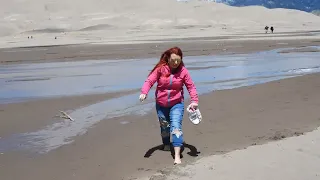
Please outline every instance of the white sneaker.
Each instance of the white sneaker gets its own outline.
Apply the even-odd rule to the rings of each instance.
[[[192,123],[196,125],[200,123],[202,119],[202,116],[200,111],[198,107],[196,110],[192,110],[190,104],[187,108],[188,115],[189,119]]]

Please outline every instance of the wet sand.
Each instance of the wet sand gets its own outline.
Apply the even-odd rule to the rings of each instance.
[[[0,124],[1,129],[0,133],[0,137],[4,137],[9,135],[13,133],[20,133],[34,131],[40,128],[53,123],[53,122],[60,121],[58,117],[54,117],[61,115],[59,111],[63,111],[67,112],[76,108],[96,103],[105,100],[117,97],[134,92],[138,92],[140,90],[130,90],[132,91],[114,92],[112,93],[96,94],[81,96],[67,96],[55,98],[50,98],[38,100],[32,100],[20,103],[0,104],[0,115],[1,119]]]
[[[283,50],[278,53],[290,53],[305,52],[320,52],[320,49],[319,48],[309,47],[304,47],[306,48],[301,48],[297,49],[293,48],[295,49],[285,50]]]
[[[318,113],[320,98],[318,94],[320,87],[319,83],[320,73],[282,80],[259,85],[228,90],[218,91],[200,96],[200,106],[204,119],[203,123],[198,126],[192,125],[185,116],[184,121],[184,129],[186,144],[183,154],[183,162],[196,160],[198,156],[204,156],[223,153],[253,145],[281,139],[285,137],[300,135],[314,129],[320,125]],[[0,155],[0,169],[1,179],[11,180],[16,179],[32,180],[43,179],[70,179],[85,180],[90,178],[97,179],[133,179],[145,173],[151,174],[162,168],[172,166],[173,161],[170,152],[163,152],[157,149],[161,142],[159,126],[154,111],[145,116],[136,116],[132,115],[109,119],[98,123],[83,135],[76,137],[72,144],[63,146],[46,154],[36,154],[21,152],[6,152]],[[104,94],[102,95],[91,95],[52,99],[39,100],[22,103],[16,103],[0,106],[0,117],[6,121],[0,121],[0,137],[5,137],[15,133],[31,131],[50,123],[47,119],[55,115],[59,110],[73,109],[113,97],[122,94]],[[0,57],[6,57],[4,64],[13,63],[46,62],[53,57],[55,61],[98,59],[157,57],[162,50],[176,43],[165,43],[155,48],[151,44],[131,45],[82,45],[63,47],[50,47],[48,51],[58,53],[53,56],[46,56],[44,51],[37,51],[41,47],[18,53],[1,49]],[[309,45],[319,45],[315,40],[282,40],[280,41],[247,41],[227,42],[221,47],[214,43],[202,43],[199,48],[193,43],[180,43],[185,50],[187,55],[200,55],[225,53],[224,49],[231,53],[244,53],[283,47],[299,47]],[[87,57],[76,54],[82,51],[88,51]],[[94,49],[98,52],[105,52],[100,56],[96,53],[88,53]],[[121,47],[121,51],[111,51]],[[149,49],[148,54],[143,49]],[[120,122],[129,122],[124,125]],[[65,58],[67,54],[71,59]]]
[[[294,39],[294,33],[291,33],[292,39],[273,39],[271,35],[268,40],[263,39],[249,40],[221,38],[221,39],[210,40],[210,38],[201,38],[179,39],[160,43],[156,42],[128,44],[90,44],[68,45],[47,46],[39,47],[6,48],[0,49],[0,58],[1,56],[0,64],[35,63],[47,62],[68,61],[91,60],[104,59],[108,60],[121,59],[134,59],[159,57],[162,52],[167,49],[174,46],[179,46],[183,51],[185,56],[206,55],[229,54],[249,53],[254,52],[281,48],[294,47],[314,46],[320,44],[319,36],[314,36],[314,39],[309,38],[301,39]]]
[[[183,162],[196,160],[196,156],[225,153],[229,151],[250,146],[301,134],[314,129],[320,125],[320,121],[318,111],[320,99],[318,95],[320,88],[319,82],[320,74],[312,74],[249,87],[214,92],[200,97],[201,109],[204,119],[203,124],[194,127],[185,117],[183,126],[185,135],[186,145],[183,155]],[[173,161],[170,152],[163,152],[157,149],[160,142],[159,126],[154,112],[146,116],[127,116],[112,119],[98,123],[84,135],[76,138],[74,143],[59,148],[44,155],[29,154],[14,152],[6,152],[0,156],[1,174],[2,179],[23,179],[27,180],[42,179],[120,179],[125,178],[133,173],[132,178],[136,177],[142,173],[153,173],[160,168],[171,167]],[[128,121],[128,124],[121,124],[120,121]],[[29,107],[35,107],[30,102]]]

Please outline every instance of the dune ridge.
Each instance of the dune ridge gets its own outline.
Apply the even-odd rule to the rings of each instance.
[[[191,0],[187,1],[165,0],[96,0],[86,1],[64,0],[16,0],[6,1],[2,0],[0,10],[0,39],[3,41],[0,46],[6,46],[6,44],[16,45],[31,44],[25,42],[27,36],[31,35],[37,38],[43,42],[31,42],[39,44],[52,41],[52,36],[62,38],[64,42],[57,40],[56,43],[81,42],[91,42],[115,40],[124,40],[151,39],[168,36],[172,37],[209,36],[225,35],[239,33],[263,33],[264,25],[275,26],[276,32],[305,31],[319,30],[320,24],[320,17],[313,14],[297,10],[281,9],[270,9],[260,6],[234,7],[219,3],[204,1]]]

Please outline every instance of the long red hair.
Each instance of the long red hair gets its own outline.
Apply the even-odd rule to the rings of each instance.
[[[181,68],[179,67],[184,66],[184,64],[182,60],[183,56],[182,50],[178,47],[173,47],[169,49],[162,53],[162,54],[159,61],[154,67],[149,74],[149,75],[153,73],[157,68],[167,65],[170,58],[171,54],[175,54],[180,56],[181,58],[181,62],[178,68]]]

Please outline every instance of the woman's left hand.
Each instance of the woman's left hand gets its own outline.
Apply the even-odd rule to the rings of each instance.
[[[190,104],[190,106],[192,110],[196,110],[198,108],[198,104],[193,102],[193,103]]]

